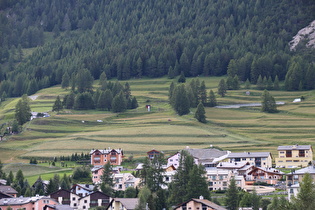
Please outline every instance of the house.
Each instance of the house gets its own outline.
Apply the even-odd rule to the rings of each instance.
[[[240,153],[230,153],[227,158],[228,162],[233,162],[231,163],[245,161],[250,163],[252,165],[258,167],[272,167],[272,156],[270,152],[244,152]]]
[[[201,195],[200,199],[195,199],[193,198],[188,201],[184,202],[185,203],[180,204],[173,209],[176,210],[189,210],[187,209],[195,210],[199,209],[200,210],[226,210],[226,209],[206,199],[203,199]]]
[[[154,149],[147,152],[147,157],[151,160],[156,156],[160,155],[161,152]]]
[[[260,182],[264,182],[268,184],[277,184],[278,181],[283,178],[285,174],[277,169],[271,168],[254,167],[245,177],[246,181]]]
[[[306,167],[313,159],[313,153],[312,146],[310,145],[290,145],[286,146],[279,146],[277,150],[278,150],[278,158],[275,159],[276,167],[294,168],[297,167]]]
[[[92,175],[92,182],[97,184],[100,183],[101,183],[101,178],[103,174],[104,168],[103,166],[95,166],[91,169]],[[112,168],[112,172],[115,174],[117,174],[121,172],[123,168],[122,166],[117,166]]]
[[[226,158],[230,152],[231,151],[222,151],[214,148],[206,149],[191,149],[187,147],[185,150],[189,154],[194,157],[195,164],[201,164],[205,167],[215,167],[218,163]],[[167,166],[173,165],[176,169],[178,168],[180,160],[180,152],[178,152],[173,155],[167,159]]]
[[[60,204],[67,205],[71,206],[71,201],[74,201],[79,199],[80,198],[79,196],[75,194],[70,192],[70,191],[63,189],[59,189],[59,190],[50,194],[49,197],[55,199]],[[72,206],[74,207],[73,204]]]
[[[94,185],[88,184],[74,184],[70,190],[70,192],[80,196],[81,197],[86,196],[92,193],[93,193],[93,191],[95,187]]]
[[[0,185],[0,193],[11,196],[12,197],[17,197],[18,192],[13,188],[10,186]]]
[[[63,205],[59,204],[57,205],[45,205],[43,209],[44,210],[72,210],[75,209],[67,205]]]
[[[29,197],[9,198],[4,198],[0,199],[0,209],[6,209],[10,206],[12,210],[24,209],[28,210],[28,209],[32,210],[33,209],[44,209],[44,206],[49,205],[58,205],[58,202],[55,200],[49,197],[43,196],[37,196],[33,197]]]
[[[205,167],[214,167],[221,161],[227,158],[230,153],[230,151],[222,151],[214,148],[206,149],[194,149],[186,148],[185,151],[189,152],[187,153],[194,157],[195,163],[196,165],[201,164]]]
[[[234,178],[237,186],[243,189],[245,185],[245,181],[244,176],[240,176],[235,172],[237,171],[232,171],[227,169],[223,169],[211,168],[206,170],[206,173],[208,185],[209,190],[226,190],[228,187],[232,178]]]
[[[171,166],[172,165],[177,169],[179,165],[180,156],[180,152],[178,152],[168,158],[167,161],[167,167]]]
[[[119,148],[120,149],[112,149],[108,148],[108,149],[101,150],[95,149],[97,150],[92,149],[90,153],[91,159],[91,165],[96,166],[102,166],[109,162],[110,162],[111,165],[121,165],[123,158],[123,150]]]
[[[294,171],[296,170],[292,170],[290,173],[286,174],[286,182],[287,186],[289,186],[297,184],[301,182],[305,173],[309,173],[311,176],[314,183],[315,181],[315,166],[309,166],[304,168]]]
[[[99,191],[97,191],[80,198],[79,197],[78,204],[78,209],[88,209],[100,206],[105,207],[106,207],[109,205],[111,198],[111,197]]]
[[[3,179],[0,179],[0,185],[6,185],[7,181]]]
[[[103,206],[107,206],[109,203],[111,199],[109,196],[101,192],[97,191],[92,191],[88,193],[82,193],[80,190],[78,195],[73,190],[72,192],[68,190],[61,189],[49,195],[49,196],[55,200],[58,201],[59,204],[68,205],[73,208],[76,209],[88,209],[92,207]]]
[[[114,198],[110,203],[108,207],[107,206],[107,210],[117,210],[115,209],[124,210],[133,210],[137,207],[139,200],[138,198]]]
[[[290,202],[293,197],[297,197],[298,193],[299,193],[300,187],[299,183],[295,184],[294,184],[290,186],[289,185],[287,189],[288,191],[288,199]]]
[[[130,173],[122,173],[118,174],[114,174],[114,178],[113,176],[114,181],[114,185],[113,189],[115,190],[119,190],[124,191],[129,187],[133,187],[134,188],[138,186],[140,182],[140,178],[136,178]]]

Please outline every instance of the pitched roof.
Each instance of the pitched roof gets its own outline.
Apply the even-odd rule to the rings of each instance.
[[[124,207],[128,210],[134,210],[138,204],[138,200],[139,202],[138,198],[115,198],[110,202],[112,203],[116,201],[116,202],[120,202],[123,206]],[[108,209],[110,208],[110,204],[107,208]]]
[[[68,205],[64,205],[58,204],[60,205],[45,205],[44,209],[48,207],[52,209],[59,210],[71,210],[75,209],[73,208]]]
[[[112,149],[108,148],[108,149],[101,150],[97,149],[93,149],[90,151],[90,155],[94,153],[96,151],[98,151],[102,153],[103,154],[107,154],[113,151],[115,151],[119,154],[124,152],[123,151],[121,148],[117,149]]]
[[[311,174],[315,174],[315,166],[310,166],[303,168],[295,171],[291,173],[287,173],[290,174],[296,174],[301,175],[307,173]]]
[[[228,156],[228,158],[249,158],[262,157],[266,157],[271,156],[271,153],[269,152],[243,152],[239,153],[230,153]]]
[[[285,173],[277,169],[273,168],[267,168],[259,167],[255,167],[248,173],[251,174],[256,171],[259,170],[265,171],[266,172],[270,174],[282,175],[286,174]]]
[[[209,149],[185,149],[187,152],[195,158],[196,158],[200,160],[212,160],[228,154],[228,151],[221,151],[217,149],[213,148]]]
[[[26,204],[31,202],[35,202],[41,199],[47,199],[52,200],[51,198],[44,196],[37,196],[33,197],[26,197],[10,198],[4,198],[0,199],[0,206],[5,205],[19,205]]]
[[[284,146],[278,146],[278,150],[308,150],[312,148],[311,145],[288,145]]]
[[[0,192],[7,194],[17,194],[18,192],[10,186],[0,185]]]
[[[203,204],[215,210],[225,210],[227,209],[214,203],[206,199],[197,199],[193,198],[191,199],[190,200],[183,203],[174,208],[174,210],[175,210],[185,204],[191,201],[195,201],[195,202]]]
[[[222,162],[218,163],[217,168],[233,169],[237,169],[242,168],[247,165],[248,165],[250,164],[246,161],[242,161],[238,162],[232,162],[234,163],[228,162]]]

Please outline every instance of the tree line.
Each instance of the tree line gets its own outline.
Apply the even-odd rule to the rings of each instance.
[[[83,83],[90,83],[82,78],[82,82],[82,86],[78,86],[77,91],[73,88],[70,94],[65,96],[62,102],[59,96],[57,98],[53,106],[52,110],[57,112],[62,110],[63,108],[68,109],[82,110],[95,109],[106,111],[122,112],[128,109],[134,109],[138,107],[138,103],[136,97],[131,95],[131,89],[129,83],[127,82],[123,85],[117,81],[115,82],[108,81],[105,79],[100,81],[100,87],[95,91],[92,90],[92,82],[87,87]]]
[[[305,54],[303,50],[290,52],[287,44],[296,32],[314,19],[314,2],[310,0],[304,0],[299,4],[295,0],[287,1],[256,0],[248,2],[244,0],[234,1],[188,1],[178,0],[166,3],[159,0],[153,3],[148,0],[134,2],[126,1],[98,1],[88,2],[67,0],[63,1],[34,1],[28,0],[23,2],[15,1],[4,1],[0,15],[1,21],[0,58],[0,95],[5,92],[9,96],[20,96],[24,94],[31,94],[37,90],[57,84],[61,84],[63,75],[67,71],[70,77],[83,69],[89,71],[94,79],[98,79],[104,71],[109,79],[115,77],[120,80],[124,80],[136,77],[158,77],[169,74],[177,76],[182,70],[186,77],[193,77],[198,75],[211,76],[217,76],[224,75],[230,72],[237,75],[241,81],[249,80],[252,84],[256,83],[259,76],[273,79],[277,76],[280,81],[287,79],[291,83],[285,87],[289,90],[296,90],[296,84],[304,89],[312,88],[315,84],[306,82],[307,77],[299,77],[295,83],[292,73],[301,70],[306,72],[310,68],[309,74],[314,74],[314,67],[310,64],[314,58],[311,53]],[[25,58],[23,48],[38,46],[32,55]],[[294,55],[300,55],[299,65],[293,65]],[[46,38],[52,41],[45,42]]]

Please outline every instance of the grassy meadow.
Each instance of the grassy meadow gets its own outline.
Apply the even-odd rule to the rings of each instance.
[[[274,114],[262,113],[258,107],[231,109],[206,108],[207,124],[201,124],[194,119],[194,108],[189,115],[177,116],[168,103],[168,89],[172,80],[165,78],[156,79],[135,79],[128,81],[131,87],[132,95],[136,96],[139,104],[139,108],[122,113],[115,113],[93,110],[83,111],[65,110],[60,113],[50,113],[51,117],[35,119],[25,124],[22,133],[8,137],[0,143],[0,160],[5,164],[4,171],[11,171],[10,167],[18,163],[28,163],[30,157],[45,158],[50,158],[70,155],[74,153],[86,153],[95,148],[123,148],[126,157],[132,156],[139,157],[144,156],[146,152],[152,149],[163,151],[168,155],[186,147],[195,148],[205,148],[211,145],[227,150],[236,151],[269,151],[276,155],[277,145],[298,144],[310,144],[314,146],[315,134],[315,113],[314,109],[315,101],[315,91],[290,92],[282,91],[270,91],[277,101],[282,101],[287,104],[278,107],[279,113]],[[59,85],[36,92],[37,98],[29,103],[33,112],[50,112],[57,95],[62,97],[70,91],[63,90]],[[246,90],[242,88],[241,90],[228,91],[226,97],[222,98],[217,95],[217,100],[220,105],[261,102],[262,91],[250,89],[250,96],[245,95]],[[14,108],[18,98],[7,100],[1,104],[0,117],[1,125],[14,116]],[[35,178],[40,174],[50,175],[54,171],[63,173],[66,169],[41,166],[41,169],[24,169],[31,172],[26,176]],[[199,77],[200,81],[205,80],[208,94],[211,88],[216,92],[220,78],[216,77],[211,78]],[[291,103],[294,99],[302,96],[306,97],[304,102],[298,103]],[[147,112],[145,107],[149,103],[152,107],[151,112]]]

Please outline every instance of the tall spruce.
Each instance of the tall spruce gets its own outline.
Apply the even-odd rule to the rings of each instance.
[[[218,94],[222,97],[224,97],[226,95],[227,87],[224,79],[221,79],[218,86]]]
[[[213,107],[217,106],[217,102],[215,94],[212,89],[211,91],[210,89],[209,96],[208,105],[209,107]]]
[[[184,115],[189,113],[190,111],[190,106],[189,99],[187,95],[187,94],[184,83],[179,85],[177,85],[175,89],[172,97],[173,103],[173,107],[178,115]]]
[[[228,210],[237,210],[239,206],[239,191],[237,187],[236,182],[234,178],[234,177],[230,180],[230,184],[226,192],[225,203]]]
[[[303,178],[302,182],[300,184],[300,190],[296,198],[293,199],[293,204],[296,209],[311,210],[315,209],[315,186],[313,182],[312,176],[308,173],[306,173]]]
[[[15,117],[19,124],[19,125],[23,125],[25,123],[30,120],[31,114],[31,110],[29,104],[29,100],[27,96],[28,95],[23,95],[21,99],[18,102],[15,108]]]
[[[204,108],[203,103],[200,102],[198,105],[194,116],[198,121],[202,123],[206,123],[205,109]]]
[[[54,103],[52,110],[53,111],[59,112],[60,111],[63,109],[63,105],[60,99],[59,95],[58,95]]]

